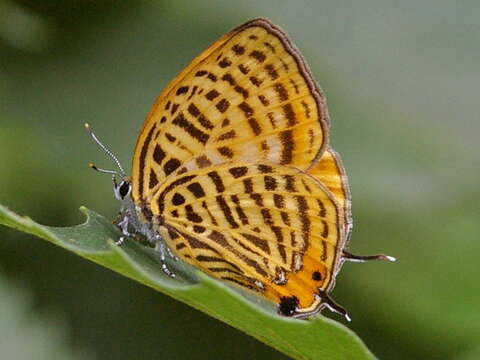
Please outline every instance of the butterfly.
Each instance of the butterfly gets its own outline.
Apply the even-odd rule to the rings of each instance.
[[[213,277],[255,293],[276,303],[281,315],[299,318],[311,317],[326,307],[349,318],[345,309],[333,301],[329,294],[334,286],[336,277],[345,260],[362,261],[373,259],[395,260],[387,255],[355,256],[345,250],[352,229],[351,200],[347,178],[340,157],[329,145],[330,120],[324,96],[303,57],[282,30],[265,19],[254,19],[230,31],[193,60],[160,94],[146,118],[137,141],[133,157],[132,176],[128,177],[116,157],[101,143],[87,124],[87,129],[93,138],[118,165],[119,171],[101,169],[92,164],[93,169],[112,174],[115,195],[121,202],[121,218],[118,224],[123,234],[118,243],[133,233],[143,234],[156,248],[162,260],[162,268],[167,275],[176,276],[163,261],[167,256],[181,259]]]

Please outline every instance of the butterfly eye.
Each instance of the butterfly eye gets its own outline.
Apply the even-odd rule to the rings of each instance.
[[[118,192],[122,200],[123,199],[129,195],[131,188],[130,183],[126,181],[122,181],[118,189]]]

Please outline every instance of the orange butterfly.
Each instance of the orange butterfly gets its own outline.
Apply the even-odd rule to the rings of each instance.
[[[128,178],[117,159],[95,136],[87,124],[87,128],[94,139],[117,164],[121,172],[94,168],[99,171],[113,174],[115,194],[122,204],[122,219],[118,224],[123,234],[120,243],[133,232],[142,234],[156,246],[162,260],[167,256],[177,257],[210,275],[256,293],[278,303],[279,314],[301,318],[310,317],[326,307],[349,318],[345,310],[329,297],[339,271],[345,260],[362,261],[373,259],[395,260],[385,255],[355,256],[344,250],[352,228],[349,189],[345,172],[338,154],[328,146],[330,122],[324,96],[302,56],[283,31],[265,19],[255,19],[240,26],[228,33],[203,52],[163,90],[148,115],[138,138],[133,159],[132,178]],[[176,275],[162,262],[163,271],[170,276]],[[118,184],[114,176],[119,176],[121,180]]]

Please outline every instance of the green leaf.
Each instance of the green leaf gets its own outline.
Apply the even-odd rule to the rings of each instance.
[[[172,279],[163,274],[157,253],[150,248],[141,245],[137,242],[128,240],[120,247],[113,242],[120,236],[117,228],[109,221],[92,211],[85,208],[80,208],[87,216],[86,223],[73,227],[51,227],[40,225],[29,218],[19,216],[0,204],[0,223],[27,233],[35,235],[157,290],[208,314],[250,335],[295,359],[375,359],[359,338],[348,328],[330,319],[320,316],[308,321],[284,318],[277,315],[274,308],[271,304],[256,297],[234,289],[180,262],[168,262],[169,267],[175,270],[178,278]]]

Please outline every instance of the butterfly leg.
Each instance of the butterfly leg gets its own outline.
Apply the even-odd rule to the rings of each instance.
[[[384,260],[392,262],[396,262],[396,258],[394,257],[382,254],[370,255],[364,256],[354,255],[344,250],[343,253],[343,259],[347,261],[358,262],[363,262],[371,260]]]
[[[179,259],[172,251],[168,246],[164,245],[163,244],[163,249],[164,253],[166,252],[168,256],[174,260],[174,261],[178,261]],[[163,242],[162,237],[158,234],[156,235],[155,236],[155,243],[157,244],[161,242]],[[158,246],[160,246],[159,244]]]
[[[174,279],[176,275],[169,269],[165,261],[166,258],[167,248],[163,241],[158,241],[155,246],[155,249],[160,255],[161,264],[162,270],[166,275]]]
[[[123,244],[125,239],[131,235],[128,231],[128,223],[129,225],[128,217],[125,215],[123,219],[119,222],[118,222],[117,226],[121,229],[122,235],[116,242],[115,240],[115,245],[117,245],[119,246]]]
[[[166,250],[168,254],[174,261],[178,261],[179,259],[172,251],[168,246],[166,246]]]

